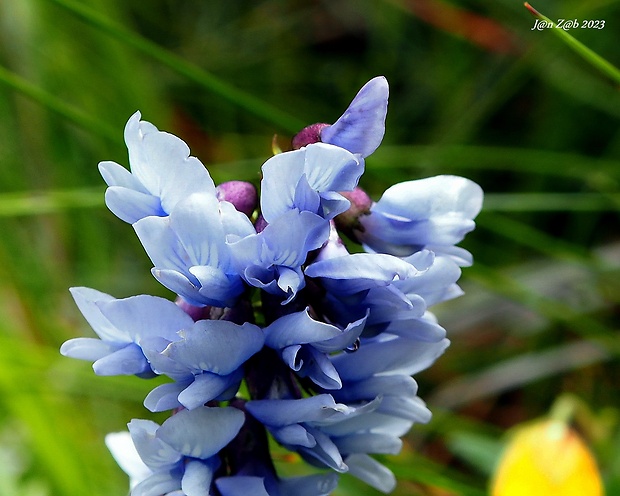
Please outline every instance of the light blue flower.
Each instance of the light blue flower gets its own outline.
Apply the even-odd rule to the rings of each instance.
[[[155,376],[141,346],[145,340],[160,339],[171,341],[178,339],[177,332],[193,325],[193,319],[171,301],[153,296],[143,295],[118,300],[107,294],[88,288],[71,288],[71,292],[78,307],[100,339],[90,338],[77,338],[69,340],[62,345],[60,350],[63,355],[75,358],[92,361],[95,373],[99,375],[137,375],[143,377]]]
[[[149,122],[140,121],[141,113],[135,112],[126,124],[124,135],[129,154],[131,172],[115,162],[100,162],[99,169],[108,187],[105,198],[108,208],[121,219],[132,224],[141,218],[153,215],[158,216],[168,215],[177,203],[194,192],[215,193],[215,186],[208,172],[200,161],[194,157],[189,156],[190,150],[182,140],[171,134],[159,130]]]
[[[373,400],[379,396],[383,399],[376,411],[382,414],[400,418],[413,422],[427,423],[432,415],[417,394],[417,384],[411,376],[431,366],[449,345],[449,341],[445,339],[429,342],[383,334],[378,340],[363,340],[358,350],[354,353],[344,353],[332,358],[332,361],[343,382],[343,387],[336,391],[330,391],[336,400],[348,404]]]
[[[326,291],[323,310],[334,322],[344,325],[361,318],[371,309],[368,319],[373,319],[372,307],[391,312],[402,310],[415,312],[418,316],[424,313],[426,305],[422,297],[406,294],[398,288],[397,283],[417,276],[425,270],[424,266],[419,269],[406,261],[390,255],[358,253],[331,258],[325,258],[309,265],[305,270],[306,276],[317,279]]]
[[[176,340],[163,345],[158,343],[151,348],[145,347],[145,352],[153,368],[157,373],[172,378],[175,382],[161,385],[153,389],[145,400],[145,406],[152,411],[161,411],[181,407],[195,409],[214,399],[222,401],[231,399],[236,393],[243,378],[242,365],[264,346],[264,334],[260,328],[250,323],[239,325],[223,320],[201,320],[179,332]]]
[[[341,351],[352,345],[359,337],[364,328],[366,317],[349,324],[344,330],[333,325],[315,320],[309,314],[309,308],[303,311],[294,313],[281,317],[264,329],[266,345],[279,351],[284,362],[301,377],[308,377],[316,384],[325,389],[339,389],[342,385],[340,378],[329,357],[331,353]]]
[[[142,465],[133,458],[133,465],[125,466],[134,478],[131,496],[209,496],[214,474],[221,464],[218,454],[238,433],[244,423],[245,417],[242,411],[231,407],[221,408],[202,407],[194,410],[183,410],[168,418],[161,426],[152,421],[135,419],[128,424],[129,430],[135,449],[141,460]],[[127,455],[113,451],[114,456],[126,461]],[[112,449],[127,448],[120,443],[114,443]],[[136,475],[144,478],[138,481]],[[143,468],[147,467],[150,473]]]
[[[326,219],[330,219],[347,209],[351,203],[337,192],[353,190],[364,170],[358,158],[345,149],[326,144],[316,143],[298,150],[278,154],[266,161],[262,166],[263,176],[261,183],[261,212],[267,223],[272,223],[280,216],[293,209],[314,213]]]
[[[302,267],[310,251],[318,249],[329,237],[329,222],[312,212],[292,209],[280,215],[259,233],[249,235],[229,244],[236,270],[245,281],[252,286],[260,288],[269,293],[285,297],[283,304],[289,303],[305,285]]]
[[[218,201],[215,194],[195,193],[182,200],[177,204],[168,217],[146,217],[135,223],[134,228],[147,253],[155,266],[152,271],[156,279],[169,289],[180,295],[190,304],[199,306],[210,305],[222,307],[231,306],[244,290],[245,286],[233,262],[227,239],[234,240],[255,234],[254,228],[249,220],[244,214],[237,211],[231,203]]]
[[[331,395],[323,394],[307,398],[292,400],[261,400],[248,402],[247,410],[267,427],[276,440],[289,450],[297,451],[303,458],[314,464],[330,468],[340,473],[349,472],[365,481],[371,481],[379,489],[387,492],[393,489],[395,482],[393,474],[379,463],[374,464],[366,459],[367,454],[397,454],[403,445],[400,437],[412,426],[410,421],[375,413],[381,402],[380,397],[356,406],[349,406],[335,402]],[[358,465],[362,459],[364,464]]]
[[[407,256],[422,249],[429,249],[439,254],[444,253],[455,258],[461,265],[471,265],[471,256],[464,250],[454,248],[475,226],[474,219],[482,208],[483,192],[476,183],[462,177],[443,175],[424,179],[399,183],[387,189],[379,201],[372,206],[370,215],[360,216],[361,229],[355,233],[359,240],[371,251],[402,256]]]
[[[342,473],[348,470],[337,447],[329,437],[323,433],[318,427],[327,422],[358,413],[356,409],[343,404],[336,403],[331,395],[323,394],[301,399],[274,399],[249,401],[246,406],[247,410],[257,419],[266,426],[277,441],[288,449],[307,456],[325,466]],[[363,408],[367,409],[376,408],[374,404]]]
[[[370,80],[362,87],[343,114],[333,125],[323,128],[320,133],[321,142],[332,144],[348,150],[365,158],[373,153],[381,143],[384,135],[389,93],[389,87],[386,78],[381,75]]]

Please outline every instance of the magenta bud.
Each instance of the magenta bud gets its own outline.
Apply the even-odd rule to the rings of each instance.
[[[218,200],[229,202],[234,205],[236,209],[250,217],[258,205],[258,196],[257,191],[254,185],[248,182],[235,180],[222,183],[216,187],[216,193]]]
[[[294,150],[296,150],[313,143],[321,142],[321,131],[325,128],[331,125],[324,123],[316,123],[306,127],[293,137],[292,142],[292,146]]]
[[[201,307],[192,305],[188,303],[181,297],[177,297],[175,303],[184,311],[195,321],[201,320],[209,318],[210,307]]]
[[[261,213],[256,220],[254,224],[255,229],[257,233],[261,232],[266,228],[268,224],[267,222],[262,215]]]
[[[343,196],[349,200],[351,205],[348,210],[336,216],[334,220],[338,229],[348,236],[353,241],[359,242],[359,241],[354,231],[364,232],[364,229],[359,219],[362,216],[370,214],[370,209],[373,203],[372,200],[362,188],[357,187],[350,191],[344,191],[338,192]]]

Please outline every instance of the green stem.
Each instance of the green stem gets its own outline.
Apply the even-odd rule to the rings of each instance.
[[[610,78],[616,83],[620,85],[620,70],[576,39],[563,29],[558,27],[555,23],[532,7],[528,2],[525,2],[525,6],[530,12],[536,18],[547,23],[552,27],[551,31],[585,60],[604,74]]]
[[[57,4],[95,27],[161,63],[175,72],[220,97],[266,122],[292,133],[297,132],[305,126],[303,122],[256,97],[239,89],[234,87],[199,67],[186,61],[173,53],[161,47],[147,39],[127,29],[81,3],[77,3],[71,0],[52,0]]]

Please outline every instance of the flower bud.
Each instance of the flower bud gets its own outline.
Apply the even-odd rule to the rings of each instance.
[[[298,134],[293,137],[292,142],[292,146],[294,150],[296,150],[313,143],[321,142],[321,131],[325,128],[331,125],[324,123],[316,123],[302,129]]]
[[[262,214],[260,214],[256,220],[254,226],[257,233],[261,232],[266,228],[268,224],[266,220],[264,218]]]
[[[202,307],[189,304],[182,297],[177,297],[175,301],[176,305],[180,307],[184,311],[195,321],[206,319],[210,318],[210,308],[212,307],[206,306]]]
[[[258,195],[255,186],[248,182],[235,180],[222,183],[216,187],[216,193],[218,200],[232,203],[236,209],[250,217],[258,205]]]
[[[340,192],[340,194],[349,200],[351,205],[349,209],[334,218],[337,228],[349,237],[352,241],[359,242],[356,231],[363,232],[364,228],[360,221],[360,217],[370,214],[370,208],[373,203],[371,199],[365,191],[361,187],[356,187],[351,191]]]

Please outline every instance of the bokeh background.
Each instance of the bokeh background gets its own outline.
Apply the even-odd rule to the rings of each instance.
[[[123,429],[130,418],[164,419],[148,413],[140,403],[153,384],[136,378],[96,378],[88,363],[62,358],[57,350],[64,340],[91,333],[66,291],[69,286],[90,286],[119,297],[145,293],[172,297],[149,276],[150,263],[129,226],[116,219],[103,205],[104,185],[95,166],[103,159],[128,164],[121,131],[128,117],[139,108],[146,119],[186,140],[217,182],[235,178],[259,182],[259,167],[270,154],[273,134],[284,149],[297,129],[314,122],[334,122],[366,80],[381,74],[389,78],[391,93],[384,144],[369,159],[361,185],[376,197],[393,182],[439,174],[459,174],[477,181],[488,195],[476,229],[462,245],[475,254],[475,266],[463,270],[462,285],[467,295],[436,308],[453,344],[433,368],[418,375],[421,395],[435,413],[432,423],[412,429],[400,456],[381,458],[400,478],[395,495],[483,495],[509,429],[548,414],[560,397],[576,406],[574,423],[596,457],[609,494],[620,494],[620,342],[618,338],[620,275],[620,94],[616,85],[577,56],[550,31],[531,31],[535,19],[517,0],[273,0],[251,1],[97,0],[1,0],[0,5],[0,492],[3,496],[126,495],[128,481],[104,448],[104,434]],[[533,6],[551,18],[605,19],[605,29],[576,29],[570,33],[616,65],[620,65],[620,0],[537,0]],[[375,491],[344,475],[337,495],[377,495]],[[277,463],[292,474],[304,466],[283,455]]]

